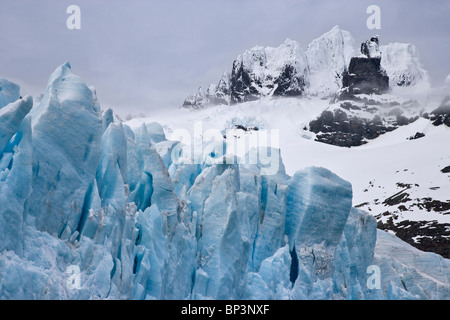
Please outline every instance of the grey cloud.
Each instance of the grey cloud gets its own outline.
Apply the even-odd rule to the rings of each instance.
[[[202,85],[217,81],[223,71],[230,69],[233,59],[244,50],[257,45],[277,46],[287,38],[297,40],[305,49],[310,41],[332,28],[336,24],[351,32],[357,41],[363,41],[374,32],[366,28],[366,8],[371,4],[378,4],[382,10],[382,30],[377,30],[382,42],[410,42],[416,44],[435,84],[440,84],[450,71],[448,57],[450,45],[448,40],[450,1],[396,0],[398,1],[330,0],[313,1],[309,0],[200,0],[130,1],[116,0],[108,1],[92,0],[62,1],[2,0],[2,9],[0,13],[0,76],[16,81],[26,93],[35,95],[44,89],[49,74],[60,64],[70,60],[74,72],[79,75],[90,85],[95,86],[103,108],[110,107],[123,116],[131,112],[135,114],[162,108],[177,108],[186,96]],[[67,18],[66,9],[71,4],[80,5],[82,17],[82,30],[69,31],[65,24]]]

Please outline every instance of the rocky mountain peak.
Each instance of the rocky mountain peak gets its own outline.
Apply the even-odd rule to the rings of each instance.
[[[348,69],[344,74],[343,81],[343,87],[348,88],[349,94],[379,94],[386,93],[389,89],[389,78],[385,70],[381,66],[381,55],[379,49],[379,40],[377,36],[375,36],[361,44],[361,55],[357,57],[352,57]]]
[[[429,85],[429,77],[422,65],[416,47],[411,44],[395,43],[381,46],[379,36],[374,36],[361,44],[359,53],[353,35],[336,25],[329,31],[312,41],[304,51],[296,40],[287,39],[278,47],[256,46],[243,52],[233,61],[231,71],[226,71],[217,83],[209,86],[206,94],[197,93],[186,98],[182,107],[192,109],[198,109],[221,104],[229,105],[256,100],[265,97],[277,96],[286,97],[317,96],[325,99],[332,97],[343,87],[351,87],[354,93],[371,93],[382,94],[387,92],[392,86],[413,86],[421,84]]]

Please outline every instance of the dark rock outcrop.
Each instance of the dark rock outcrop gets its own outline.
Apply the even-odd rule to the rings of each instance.
[[[365,202],[355,206],[364,210],[371,212],[377,220],[379,229],[392,231],[393,233],[404,241],[421,250],[436,253],[448,258],[450,257],[450,224],[435,217],[444,216],[450,214],[450,200],[442,200],[434,198],[433,193],[429,190],[440,190],[439,186],[431,187],[409,182],[397,182],[395,191],[391,191],[392,195],[387,196],[387,191],[381,195],[378,190],[373,194],[376,198]],[[375,190],[382,188],[386,190],[390,189],[388,184],[376,184],[374,179],[363,192],[370,192],[371,187]],[[417,212],[420,212],[420,220],[417,219]],[[403,173],[410,170],[404,169]]]
[[[415,140],[420,138],[425,137],[425,134],[420,132],[416,132],[416,134],[415,135],[408,138],[408,140]]]
[[[257,100],[263,97],[269,96],[282,97],[293,97],[302,96],[305,90],[307,83],[307,76],[308,68],[306,62],[305,53],[301,51],[298,43],[288,39],[280,46],[276,48],[266,47],[255,47],[244,52],[235,59],[230,73],[225,72],[217,85],[215,84],[210,85],[205,95],[200,92],[194,95],[189,96],[183,103],[182,107],[192,109],[199,109],[220,104],[229,105]]]
[[[348,94],[381,94],[389,91],[389,78],[385,70],[381,66],[381,56],[378,45],[379,42],[378,37],[373,37],[368,41],[361,44],[361,52],[362,56],[352,58],[347,71],[343,74],[343,88],[348,88]]]
[[[367,139],[373,139],[384,133],[391,131],[396,128],[391,128],[384,126],[380,118],[375,116],[374,120],[369,122],[368,120],[349,116],[344,112],[338,109],[333,112],[328,110],[324,111],[317,119],[310,122],[309,127],[312,132],[316,133],[316,141],[338,146],[343,147],[350,147],[359,146],[365,144]]]
[[[300,51],[297,43],[287,39],[284,44],[277,48],[266,48],[256,47],[243,53],[233,63],[230,80],[230,104],[240,103],[250,101],[257,100],[264,96],[288,96],[293,97],[302,95],[306,85],[306,67],[303,55]],[[274,68],[274,64],[279,65]]]
[[[326,110],[316,119],[309,123],[309,130],[316,134],[316,141],[342,147],[354,147],[366,144],[368,140],[372,140],[387,132],[391,132],[401,126],[409,124],[417,120],[419,117],[406,117],[395,109],[386,115],[385,114],[384,106],[371,105],[365,104],[361,106],[350,101],[341,102],[339,107],[333,110]],[[367,117],[357,117],[351,113],[355,110],[367,115]]]
[[[252,79],[250,72],[244,69],[244,65],[236,60],[233,64],[231,79],[231,103],[237,103],[256,100],[260,98],[260,92],[255,88],[262,86],[262,82],[256,79]],[[273,89],[273,86],[268,88]]]
[[[389,78],[381,65],[381,55],[378,44],[378,37],[374,37],[361,44],[361,56],[351,58],[349,65],[343,76],[343,86],[331,103],[340,103],[340,107],[333,110],[326,110],[315,120],[309,122],[309,130],[316,133],[316,141],[343,147],[352,147],[362,145],[375,138],[400,126],[406,125],[416,120],[416,118],[408,118],[403,115],[401,110],[397,108],[392,110],[393,105],[388,105],[359,94],[381,94],[389,91]],[[358,114],[365,114],[364,118],[356,115],[353,111],[362,111]]]
[[[364,57],[353,57],[351,60],[348,71],[343,75],[343,87],[348,87],[350,92],[354,94],[381,94],[389,91],[389,78],[386,73],[381,67],[381,57],[370,58]]]
[[[386,222],[378,221],[377,228],[383,230],[390,230],[394,232],[397,237],[422,251],[438,253],[445,258],[450,259],[450,224],[443,223],[439,223],[436,221],[414,221],[406,220],[396,223],[391,216]]]

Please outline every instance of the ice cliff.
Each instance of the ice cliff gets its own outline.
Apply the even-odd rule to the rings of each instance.
[[[94,90],[73,74],[67,62],[55,70],[41,99],[34,105],[31,97],[19,98],[17,87],[1,79],[0,112],[0,298],[5,299],[450,299],[449,261],[436,254],[421,252],[387,233],[376,229],[376,220],[370,215],[352,207],[352,186],[327,169],[312,167],[288,176],[281,162],[277,174],[261,175],[262,165],[226,164],[213,148],[205,148],[201,164],[192,164],[174,161],[173,153],[183,158],[179,142],[166,140],[161,126],[153,122],[134,130],[114,118],[111,109],[102,113]]]

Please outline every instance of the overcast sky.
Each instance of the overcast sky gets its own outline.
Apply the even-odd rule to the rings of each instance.
[[[21,86],[23,95],[27,94],[36,95],[44,91],[49,75],[57,66],[69,61],[75,74],[81,76],[86,83],[95,87],[103,109],[111,108],[123,117],[130,113],[151,115],[153,109],[176,108],[182,104],[186,96],[196,91],[199,86],[205,87],[212,82],[217,82],[224,70],[231,70],[232,62],[241,52],[256,45],[267,46],[278,46],[287,38],[295,40],[305,49],[310,42],[337,25],[350,32],[358,44],[374,34],[380,35],[381,44],[392,42],[408,42],[417,45],[424,65],[429,72],[434,85],[440,85],[450,71],[450,0],[391,0],[387,1],[341,0],[147,0],[1,0],[0,13],[0,76],[15,82]],[[366,28],[367,7],[374,4],[381,8],[381,30],[370,30]],[[81,30],[70,30],[66,27],[67,7],[74,4],[81,8]]]

